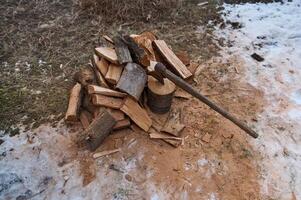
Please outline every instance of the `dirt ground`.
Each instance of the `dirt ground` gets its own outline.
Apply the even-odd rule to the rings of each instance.
[[[160,38],[165,39],[176,50],[186,50],[194,60],[201,63],[201,71],[192,83],[197,88],[213,100],[246,121],[256,121],[256,115],[263,110],[264,101],[262,92],[243,82],[240,76],[244,73],[236,59],[223,64],[214,56],[218,54],[216,42],[212,36],[212,28],[206,23],[210,20],[219,21],[216,4],[212,3],[203,8],[197,6],[194,1],[187,9],[191,13],[185,22],[182,18],[155,24],[150,24],[142,22],[117,24],[103,24],[101,18],[90,15],[78,9],[71,0],[63,1],[6,1],[0,4],[0,38],[1,42],[0,57],[1,65],[0,92],[0,129],[13,136],[18,133],[18,124],[24,124],[27,129],[34,128],[45,122],[49,122],[60,131],[60,123],[67,105],[68,91],[73,83],[72,74],[81,66],[87,63],[91,54],[91,49],[101,43],[100,36],[104,34],[113,35],[117,30],[127,33],[138,33],[144,30],[154,30]],[[102,187],[105,199],[165,199],[159,195],[154,198],[149,193],[149,182],[153,183],[152,187],[159,188],[167,199],[261,199],[258,177],[260,155],[256,154],[247,141],[252,139],[234,125],[195,99],[174,99],[173,108],[179,108],[182,113],[181,118],[186,127],[183,132],[185,143],[177,149],[161,141],[149,139],[147,134],[136,128],[124,130],[111,134],[98,151],[121,147],[122,152],[110,156],[99,162],[92,159],[91,153],[83,149],[79,149],[76,144],[76,135],[78,127],[69,127],[68,132],[73,133],[68,139],[60,141],[58,149],[64,151],[64,158],[52,158],[60,168],[77,161],[80,166],[80,173],[83,178],[82,184],[86,187],[102,179],[114,179],[115,175],[121,176],[121,181],[117,179]],[[120,161],[129,162],[135,159],[136,169],[124,170]],[[167,118],[167,115],[152,115],[154,120],[158,125]],[[135,190],[118,186],[119,181],[135,188]],[[210,140],[206,142],[201,139],[206,134],[210,134]],[[101,170],[105,170],[105,178],[96,174]],[[49,143],[39,147],[47,149],[53,148]],[[40,129],[31,129],[34,136]],[[204,29],[199,31],[200,24]],[[140,160],[139,153],[143,154]]]

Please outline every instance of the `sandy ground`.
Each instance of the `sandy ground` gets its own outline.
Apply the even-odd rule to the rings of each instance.
[[[135,127],[111,134],[97,151],[121,148],[121,152],[94,160],[90,152],[76,145],[77,135],[82,130],[80,126],[67,127],[62,121],[54,126],[47,124],[30,131],[25,131],[13,138],[1,132],[0,161],[0,197],[6,199],[184,199],[300,199],[300,133],[300,89],[296,81],[301,79],[298,59],[294,60],[300,53],[297,46],[300,37],[294,37],[296,41],[287,44],[287,30],[297,24],[289,24],[285,20],[278,26],[265,30],[266,23],[259,29],[267,31],[259,35],[267,37],[261,40],[263,47],[259,49],[252,42],[258,37],[253,35],[253,27],[248,26],[250,17],[259,16],[258,20],[271,24],[269,14],[259,9],[268,10],[262,3],[257,6],[237,7],[225,5],[225,20],[237,21],[245,25],[240,29],[232,29],[229,24],[223,29],[216,28],[216,40],[223,38],[230,46],[221,47],[220,56],[203,62],[192,84],[207,96],[250,124],[260,135],[260,139],[254,140],[234,125],[195,99],[174,99],[173,109],[181,109],[181,120],[186,126],[182,133],[185,143],[176,149],[161,141],[149,139],[148,134]],[[292,3],[283,5],[277,4],[269,4],[271,11],[286,8],[275,20],[284,19],[297,5]],[[255,51],[267,59],[261,63],[253,60],[249,55]],[[168,115],[152,115],[155,124],[159,127]],[[279,41],[277,55],[270,46],[271,39]],[[204,141],[203,136],[209,134],[210,140]],[[269,38],[272,29],[278,33]],[[280,55],[285,55],[282,60]]]

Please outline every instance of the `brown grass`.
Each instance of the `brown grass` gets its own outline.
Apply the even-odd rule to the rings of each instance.
[[[100,14],[105,22],[126,21],[154,21],[160,19],[160,20],[172,17],[172,16],[176,15],[177,11],[181,6],[182,0],[125,0],[127,1],[121,0],[79,0],[79,4],[82,9],[91,11],[95,14]]]

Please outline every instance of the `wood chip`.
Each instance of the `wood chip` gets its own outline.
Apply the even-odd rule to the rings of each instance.
[[[118,149],[111,150],[101,151],[103,152],[98,152],[93,154],[93,158],[96,159],[100,157],[101,157],[115,153],[119,152],[120,151],[122,150],[118,148]]]

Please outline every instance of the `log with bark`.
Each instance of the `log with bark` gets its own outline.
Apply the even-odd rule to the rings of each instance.
[[[116,97],[124,97],[128,94],[120,92],[110,89],[94,85],[89,85],[88,84],[87,89],[88,94],[99,94],[107,96]]]
[[[86,136],[86,141],[88,146],[91,151],[95,151],[102,143],[107,136],[109,135],[116,123],[116,120],[104,109],[103,108],[101,112],[97,117],[82,134],[85,136]]]
[[[147,92],[147,104],[151,110],[153,112],[162,114],[167,112],[170,110],[173,96],[174,93],[176,88],[175,84],[165,78],[163,80],[164,84],[160,83],[158,80],[151,76],[148,76],[148,82],[147,87],[148,85]]]

